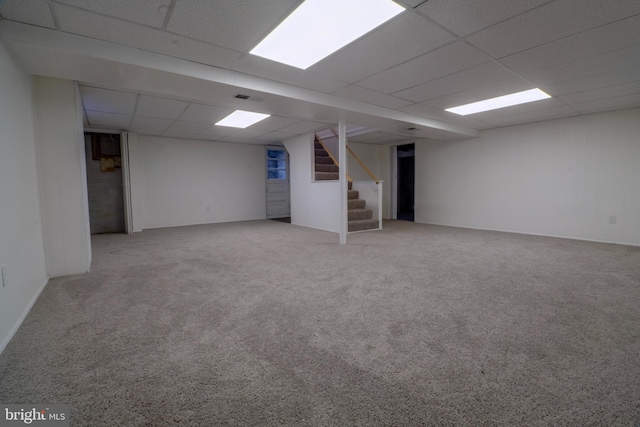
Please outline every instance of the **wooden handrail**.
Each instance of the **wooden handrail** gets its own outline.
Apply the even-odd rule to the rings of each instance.
[[[314,134],[316,139],[322,146],[334,163],[339,169],[339,163],[336,158],[335,158],[322,140],[318,135],[319,134]],[[352,181],[351,177],[347,174],[346,174],[348,182],[352,182]]]
[[[361,160],[349,146],[347,145],[346,147],[349,152],[356,160],[360,165],[368,174],[375,182],[377,184],[379,184],[379,181],[375,176],[370,170]],[[339,139],[339,137],[335,130],[331,128],[332,131],[335,136]]]

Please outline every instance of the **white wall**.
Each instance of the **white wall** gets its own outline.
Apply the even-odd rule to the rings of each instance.
[[[450,142],[416,142],[416,222],[556,236],[640,245],[640,108],[482,131],[479,138]],[[616,224],[609,223],[612,216],[616,216]]]
[[[363,162],[382,183],[383,193],[382,202],[382,217],[386,219],[390,218],[390,196],[391,192],[390,167],[390,146],[386,145],[370,144],[354,142],[349,142],[349,146],[358,156]],[[358,163],[353,156],[349,154],[348,172],[354,181],[372,181],[372,179]]]
[[[134,212],[139,211],[139,220],[134,216],[135,227],[143,229],[209,223],[262,219],[266,219],[266,197],[265,190],[266,156],[264,146],[180,139],[140,135],[130,148],[130,156],[132,179],[132,201]]]
[[[380,167],[381,163],[381,150],[383,146],[379,145],[354,142],[348,142],[348,145],[361,160],[372,172],[378,179],[381,179]],[[354,181],[371,181],[373,180],[352,155],[347,151],[348,160],[348,172]]]
[[[289,154],[290,166],[291,212],[291,218],[292,224],[330,231],[339,233],[341,219],[340,212],[340,186],[338,181],[313,182],[313,159],[312,155],[313,145],[313,135],[309,134],[292,138],[283,142]]]
[[[45,249],[49,276],[54,277],[83,273],[89,271],[91,259],[91,252],[85,158],[80,99],[77,86],[73,81],[43,77],[34,77],[35,84],[38,149],[38,168],[40,181]]]
[[[15,64],[1,43],[0,45],[0,201],[0,265],[5,266],[7,282],[4,287],[0,284],[0,353],[2,352],[26,315],[47,281],[37,169],[36,148],[35,111],[33,97],[33,83],[31,77],[21,71]]]

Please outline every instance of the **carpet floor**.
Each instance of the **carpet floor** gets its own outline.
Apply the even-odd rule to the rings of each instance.
[[[349,235],[347,246],[339,246],[338,235],[268,220],[147,230],[131,235],[94,235],[91,273],[51,280],[0,359],[0,403],[70,403],[72,426],[234,426],[293,425],[297,426],[550,425],[640,425],[640,248],[543,237],[386,221],[382,231]]]

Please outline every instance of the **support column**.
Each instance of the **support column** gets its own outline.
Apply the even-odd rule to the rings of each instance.
[[[341,217],[340,226],[340,244],[345,246],[348,230],[348,200],[347,202],[348,195],[347,168],[348,162],[346,150],[346,145],[347,141],[346,136],[346,125],[345,121],[339,121],[339,128],[338,136],[339,142],[339,160],[340,164],[339,173],[340,191],[341,195],[340,212]]]

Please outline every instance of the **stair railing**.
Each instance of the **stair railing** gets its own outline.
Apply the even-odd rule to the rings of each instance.
[[[349,152],[372,179],[377,185],[380,182],[373,173],[361,160],[353,150],[347,145],[346,147]],[[340,138],[336,132],[332,127],[331,129],[336,138]]]
[[[330,151],[322,140],[318,135],[319,134],[314,134],[316,139],[327,153],[335,165],[339,167],[339,163],[337,160]],[[347,179],[349,182],[353,182],[352,178],[347,174]]]

